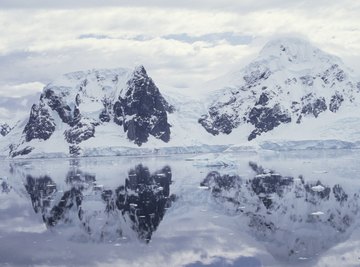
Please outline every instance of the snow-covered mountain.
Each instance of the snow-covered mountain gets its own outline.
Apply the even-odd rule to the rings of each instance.
[[[68,150],[69,155],[78,155],[82,152],[79,144],[96,136],[99,142],[104,142],[103,132],[116,135],[118,139],[128,140],[139,146],[148,141],[149,135],[163,142],[168,142],[170,138],[170,125],[167,118],[168,113],[173,112],[174,108],[164,99],[154,82],[147,74],[143,66],[139,66],[132,71],[125,69],[101,70],[94,70],[82,72],[69,73],[45,87],[38,103],[34,104],[31,109],[29,118],[17,124],[9,139],[9,153],[11,157],[28,154],[35,150],[51,152]],[[106,146],[112,146],[111,140],[105,140]]]
[[[262,50],[257,58],[241,70],[206,83],[200,88],[193,88],[203,94],[196,94],[191,90],[181,92],[172,88],[158,87],[148,75],[144,67],[140,66],[133,70],[125,69],[97,69],[66,74],[45,87],[38,102],[32,106],[29,117],[17,123],[7,135],[0,140],[0,155],[8,157],[47,157],[117,155],[150,154],[154,153],[219,152],[229,149],[259,148],[274,149],[280,143],[282,148],[291,141],[301,142],[301,147],[360,147],[360,115],[357,111],[360,103],[360,83],[340,59],[324,52],[303,40],[291,38],[283,38],[269,42]],[[299,143],[291,143],[291,148],[299,147]]]
[[[208,109],[207,113],[202,115],[198,122],[212,135],[225,134],[230,134],[234,129],[248,126],[247,135],[248,140],[253,140],[264,133],[272,130],[282,124],[301,124],[311,118],[318,118],[323,121],[323,115],[327,113],[336,113],[348,107],[359,106],[359,99],[360,83],[355,80],[351,71],[343,64],[341,60],[320,50],[303,40],[291,38],[273,40],[266,44],[256,59],[239,72],[235,72],[212,82],[221,86],[212,98],[214,99]]]

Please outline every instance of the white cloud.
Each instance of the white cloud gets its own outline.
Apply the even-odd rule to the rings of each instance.
[[[74,1],[35,1],[5,0],[0,4],[4,7],[0,12],[0,33],[2,37],[0,44],[0,79],[2,83],[15,85],[32,82],[46,83],[63,73],[83,69],[114,67],[131,67],[137,64],[144,64],[157,83],[179,87],[185,87],[203,82],[242,66],[259,51],[264,43],[274,36],[281,34],[295,33],[306,37],[321,48],[342,57],[349,66],[360,71],[360,8],[356,1],[294,1],[275,0],[263,1],[214,1],[135,1],[122,1],[122,6],[116,1],[107,1],[105,6],[102,1]],[[2,86],[0,90],[0,95],[9,94],[11,88]],[[248,38],[243,44],[239,38]]]
[[[0,84],[0,96],[3,97],[10,97],[17,98],[41,92],[44,86],[44,84],[40,82],[28,82],[30,83],[13,84],[15,85],[7,84]]]

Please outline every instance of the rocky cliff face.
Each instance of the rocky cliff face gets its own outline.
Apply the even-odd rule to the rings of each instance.
[[[130,170],[125,183],[114,189],[106,188],[96,184],[96,176],[77,170],[70,170],[65,180],[69,188],[63,192],[59,191],[56,184],[49,176],[35,177],[28,175],[26,179],[25,188],[30,197],[35,212],[40,214],[49,228],[66,226],[80,228],[77,235],[82,239],[88,239],[96,241],[102,241],[117,240],[121,238],[130,238],[133,232],[141,240],[147,243],[165,215],[166,210],[176,198],[170,194],[170,186],[172,179],[171,169],[167,166],[151,175],[149,169],[141,165],[137,165],[134,169]]]
[[[96,131],[99,126],[104,127],[111,124],[117,125],[119,134],[126,133],[127,138],[139,146],[147,142],[150,136],[165,142],[170,141],[170,125],[166,114],[173,111],[173,107],[166,101],[153,81],[148,75],[144,67],[140,66],[133,71],[123,69],[105,70],[96,70],[66,74],[61,78],[45,87],[38,103],[33,105],[27,122],[23,130],[23,135],[18,143],[11,144],[11,156],[19,155],[25,146],[32,147],[32,141],[42,141],[46,142],[54,136],[62,136],[58,143],[67,143],[69,154],[74,156],[82,154],[79,144],[96,136]],[[5,135],[9,129],[3,127],[0,133]]]
[[[128,138],[140,146],[143,143],[147,142],[149,135],[151,135],[165,142],[170,141],[170,126],[167,120],[167,112],[172,112],[173,109],[165,100],[152,80],[147,74],[143,67],[139,67],[135,71],[130,79],[127,83],[127,91],[120,95],[118,100],[114,105],[114,111],[115,119],[118,124],[123,126]]]
[[[277,40],[269,43],[265,46],[256,60],[245,67],[242,71],[231,74],[223,79],[223,89],[217,92],[212,103],[208,109],[208,113],[201,116],[199,123],[210,133],[214,135],[231,133],[234,129],[246,124],[251,125],[253,129],[248,135],[248,140],[252,140],[263,133],[268,132],[282,124],[293,123],[300,123],[310,117],[316,118],[327,112],[336,113],[345,105],[355,105],[359,97],[360,89],[357,82],[351,77],[351,73],[339,59],[324,52],[301,40],[289,38]]]
[[[313,182],[306,182],[304,177],[283,176],[275,171],[266,169],[250,161],[250,166],[255,173],[253,179],[246,179],[236,175],[222,175],[217,172],[210,172],[201,184],[209,188],[214,199],[223,209],[230,213],[245,217],[247,222],[247,230],[259,240],[272,243],[268,248],[276,257],[280,257],[284,260],[294,260],[309,259],[340,241],[346,239],[347,235],[358,220],[360,208],[360,200],[359,193],[349,193],[339,184],[328,186],[319,181]]]
[[[38,139],[47,140],[52,135],[55,130],[56,125],[51,115],[49,109],[46,107],[45,103],[41,101],[38,105],[34,104],[31,110],[29,120],[24,129],[23,133],[25,134],[25,139],[27,143],[34,139]]]
[[[5,136],[11,131],[11,127],[6,123],[2,124],[0,124],[0,134],[1,136]]]

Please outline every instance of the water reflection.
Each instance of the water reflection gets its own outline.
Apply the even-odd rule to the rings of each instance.
[[[6,178],[4,178],[0,177],[0,192],[3,193],[9,193],[11,191],[11,187],[8,182]]]
[[[344,240],[348,237],[358,218],[359,208],[359,193],[347,193],[341,185],[337,184],[331,187],[324,184],[320,181],[312,182],[306,182],[304,177],[300,175],[299,177],[283,176],[275,171],[266,169],[250,161],[249,165],[254,172],[254,178],[246,179],[237,175],[221,174],[216,171],[210,172],[201,183],[201,187],[208,187],[214,199],[228,212],[246,218],[246,225],[241,225],[259,240],[264,241],[270,253],[284,261],[307,260],[315,257],[325,250]]]
[[[65,191],[59,190],[56,184],[50,176],[44,176],[34,177],[30,175],[26,176],[25,188],[30,197],[35,212],[41,214],[44,222],[49,228],[68,226],[80,227],[81,231],[75,234],[77,239],[91,239],[95,241],[104,241],[124,239],[133,236],[131,232],[135,232],[137,237],[146,242],[150,241],[152,234],[156,230],[164,216],[167,209],[175,199],[175,195],[170,195],[170,185],[172,181],[172,170],[167,166],[151,174],[148,168],[142,165],[138,165],[130,170],[124,184],[114,189],[105,188],[96,182],[96,176],[82,171],[77,168],[69,170],[65,178],[65,182],[71,188]]]
[[[265,159],[249,155],[228,156],[234,164],[226,168],[200,166],[193,161],[165,157],[149,158],[126,157],[67,160],[31,160],[3,162],[0,175],[0,266],[11,266],[121,266],[182,266],[293,266],[295,262],[301,266],[350,266],[349,261],[358,262],[359,235],[359,179],[360,168],[358,162],[359,154],[346,154],[346,158],[313,158],[312,151],[308,159],[304,153],[303,159],[267,154]],[[269,166],[276,171],[264,168]],[[344,251],[348,254],[343,258]]]

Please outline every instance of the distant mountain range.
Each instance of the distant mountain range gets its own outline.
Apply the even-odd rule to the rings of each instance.
[[[355,115],[359,105],[360,82],[341,60],[320,50],[304,40],[290,38],[274,40],[266,44],[256,59],[241,70],[207,83],[201,89],[204,94],[197,98],[189,92],[177,92],[173,90],[160,90],[141,65],[133,70],[125,69],[97,69],[66,74],[45,87],[38,101],[32,105],[29,116],[13,125],[1,125],[0,154],[7,157],[52,157],[139,154],[150,153],[170,153],[223,151],[230,148],[260,147],[264,141],[273,140],[327,140],[332,139],[352,142],[355,147],[360,139],[360,117]]]

